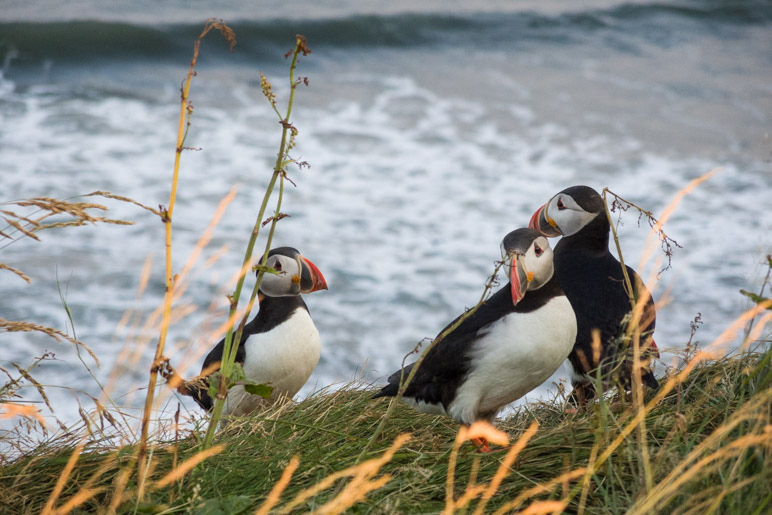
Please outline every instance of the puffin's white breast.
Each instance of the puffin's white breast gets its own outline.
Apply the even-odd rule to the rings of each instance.
[[[577,328],[574,312],[565,296],[560,296],[552,299],[539,309],[528,313],[510,313],[481,330],[485,335],[472,344],[470,372],[458,390],[455,398],[448,408],[450,416],[461,423],[470,424],[482,414],[496,412],[505,405],[521,397],[547,380],[562,364],[572,349],[576,338]]]
[[[320,358],[321,342],[319,334],[307,310],[298,307],[286,321],[267,332],[250,335],[245,344],[245,360],[243,364],[244,373],[249,381],[257,383],[269,383],[273,388],[271,401],[283,396],[292,397],[299,391],[309,378]],[[248,413],[262,402],[262,398],[256,395],[246,394],[241,386],[236,386],[229,392],[225,408],[226,413],[237,415]]]

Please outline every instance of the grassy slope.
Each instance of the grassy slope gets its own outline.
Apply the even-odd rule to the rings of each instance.
[[[654,506],[663,513],[717,510],[722,513],[763,513],[771,507],[772,473],[770,410],[772,406],[772,355],[769,351],[702,364],[646,417],[646,424],[653,492],[665,492],[666,486],[681,478],[685,481]],[[242,507],[251,512],[260,505],[294,455],[300,455],[300,463],[281,499],[280,506],[330,474],[353,465],[384,412],[389,401],[369,399],[372,392],[349,388],[331,393],[321,393],[302,402],[268,410],[258,416],[235,421],[215,442],[226,444],[223,452],[210,458],[175,485],[148,493],[146,510],[185,512],[191,504],[213,509],[208,513],[235,513]],[[528,489],[575,468],[583,467],[609,444],[630,419],[629,411],[611,413],[604,404],[579,415],[566,415],[554,404],[533,404],[497,425],[515,441],[534,418],[539,428],[488,505],[491,511]],[[393,476],[383,487],[368,494],[365,500],[350,511],[369,513],[436,513],[444,507],[449,456],[458,426],[446,418],[419,414],[406,407],[399,407],[368,457],[378,457],[400,433],[412,433],[412,437],[380,471]],[[590,513],[625,513],[647,490],[637,431],[633,431],[590,479],[584,501],[581,481],[560,482],[538,499],[570,499],[568,511],[577,511],[581,504]],[[37,513],[43,507],[72,450],[59,445],[40,449],[0,471],[0,513]],[[103,490],[81,507],[91,511],[103,509],[111,498],[120,469],[130,464],[131,448],[85,451],[60,497],[59,506],[86,486],[103,486]],[[507,453],[503,451],[480,455],[467,443],[459,453],[455,481],[456,498],[464,491],[472,471],[479,466],[477,482],[489,482]],[[180,461],[196,453],[193,435],[155,451],[153,477],[159,478],[172,468],[173,449],[178,448]],[[302,503],[295,511],[302,512],[321,506],[336,494],[332,487]],[[681,472],[675,468],[691,452],[692,463]],[[739,440],[757,434],[755,444]],[[133,485],[130,478],[126,493],[130,499]],[[735,426],[719,437],[728,422]],[[128,501],[118,511],[134,508]],[[675,477],[666,477],[675,469]]]

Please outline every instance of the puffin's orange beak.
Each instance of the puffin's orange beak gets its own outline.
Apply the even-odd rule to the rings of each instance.
[[[543,235],[547,237],[556,237],[562,234],[557,227],[555,221],[548,216],[547,209],[547,204],[545,204],[536,211],[532,216],[529,223],[529,227],[538,231]]]
[[[511,264],[510,277],[512,301],[514,305],[517,305],[525,296],[530,279],[521,261],[523,256],[513,255]]]
[[[660,354],[657,346],[654,340],[652,338],[649,342],[649,346],[650,352],[655,358],[660,358]]]
[[[329,288],[321,272],[315,264],[306,258],[301,256],[301,260],[307,269],[303,271],[301,285],[301,293],[308,293],[320,290],[325,290]],[[306,270],[307,270],[310,276],[310,281],[306,281]]]

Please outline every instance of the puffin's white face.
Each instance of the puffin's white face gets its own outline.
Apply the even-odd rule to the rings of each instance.
[[[554,227],[565,236],[570,236],[578,232],[595,218],[598,213],[591,213],[586,211],[581,207],[577,203],[571,196],[564,193],[559,193],[550,200],[545,209],[545,213],[548,223],[550,218],[555,222]]]
[[[590,212],[581,207],[571,195],[563,191],[553,197],[532,216],[529,227],[536,229],[546,236],[551,237],[560,236],[570,236],[577,233],[595,218],[600,212]]]
[[[546,237],[539,236],[520,243],[527,244],[529,240],[531,245],[516,245],[511,242],[508,249],[502,242],[502,255],[504,259],[506,273],[511,283],[513,303],[517,304],[525,296],[526,292],[539,289],[550,280],[554,272],[553,263],[553,252]]]
[[[300,253],[296,259],[280,254],[276,254],[267,259],[266,266],[275,269],[278,274],[268,273],[264,273],[260,287],[260,290],[267,295],[273,297],[290,296],[299,295],[301,291],[300,287],[302,271],[302,265]]]
[[[521,268],[524,269],[528,281],[527,291],[535,290],[541,287],[549,281],[553,274],[553,252],[546,237],[541,236],[534,240],[525,255],[520,258]]]

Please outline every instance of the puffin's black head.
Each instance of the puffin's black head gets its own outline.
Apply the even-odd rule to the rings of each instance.
[[[302,293],[308,293],[327,288],[326,282],[321,272],[311,261],[304,257],[295,249],[291,247],[280,247],[271,250],[268,254],[266,266],[275,269],[278,274],[268,273],[264,274],[260,287],[260,291],[268,296],[274,297],[298,295]],[[262,259],[258,262],[262,263]]]
[[[517,305],[524,297],[527,291],[539,289],[551,279],[554,270],[553,266],[552,251],[546,238],[539,231],[529,228],[521,228],[507,234],[501,244],[502,257],[507,275],[510,280],[513,305]]]
[[[604,202],[601,196],[593,189],[587,186],[578,185],[567,188],[553,197],[543,206],[536,211],[531,218],[529,226],[547,237],[570,236],[578,232],[605,210]]]

